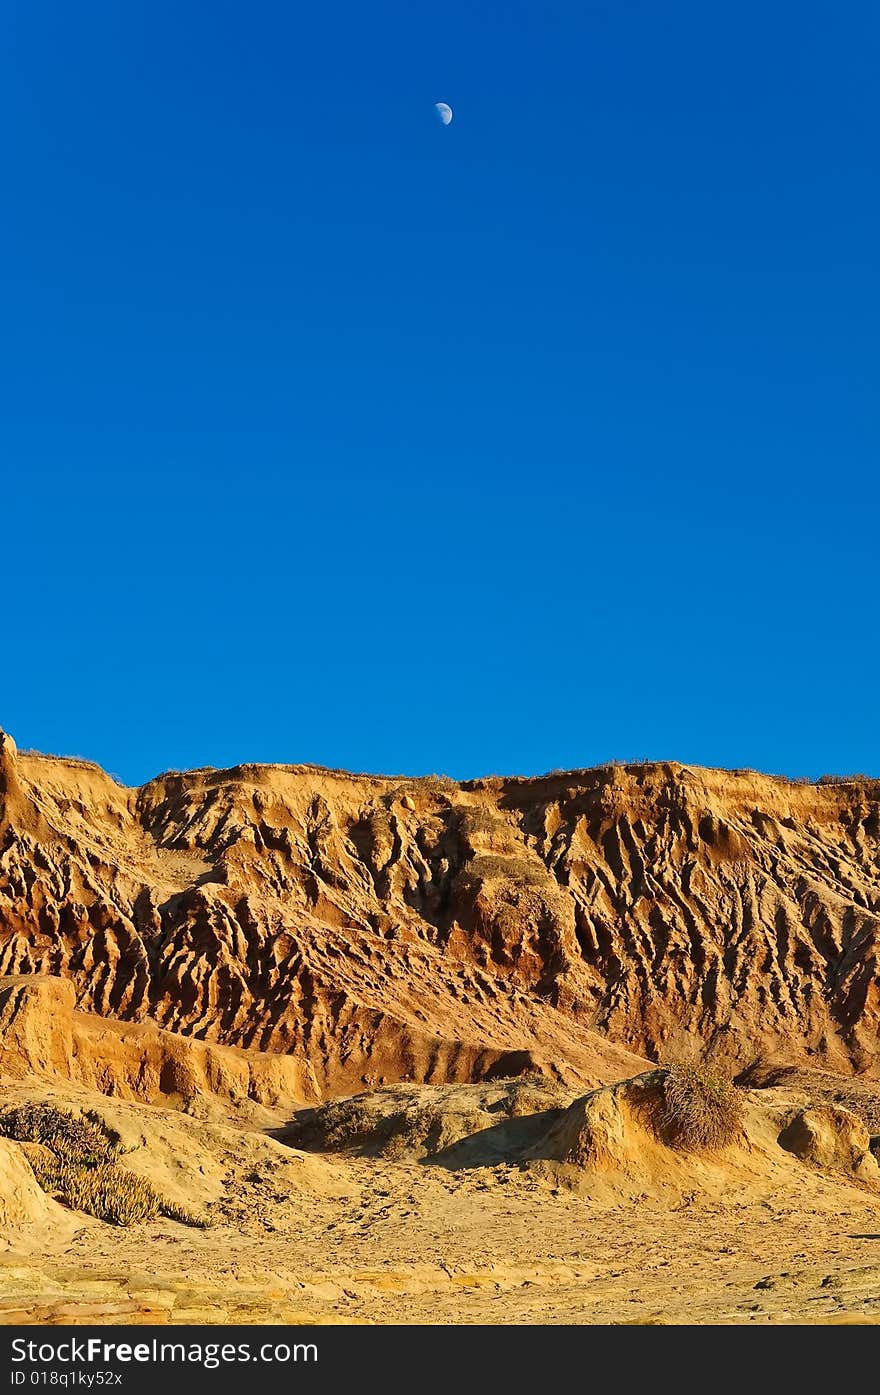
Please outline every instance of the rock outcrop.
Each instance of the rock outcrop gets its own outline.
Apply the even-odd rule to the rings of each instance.
[[[834,1104],[814,1104],[808,1108],[799,1110],[787,1124],[779,1138],[780,1144],[796,1156],[821,1168],[848,1173],[875,1184],[880,1180],[880,1170],[871,1149],[871,1136],[863,1120],[849,1110]]]
[[[23,1151],[16,1145],[0,1136],[0,1231],[4,1232],[23,1226],[48,1223],[59,1209],[40,1187]]]
[[[0,1078],[6,1083],[18,1080],[64,1081],[120,1099],[191,1109],[196,1101],[214,1099],[223,1106],[248,1100],[271,1108],[318,1097],[319,1092],[308,1068],[298,1057],[238,1049],[206,1042],[165,1031],[147,1018],[135,1023],[121,1022],[76,1010],[73,981],[39,975],[0,978]]]
[[[659,764],[565,772],[534,779],[422,780],[360,776],[311,767],[251,766],[168,774],[130,790],[87,762],[17,752],[8,737],[0,745],[0,975],[50,975],[71,981],[80,1011],[132,1024],[150,1018],[168,1032],[216,1045],[290,1055],[301,1064],[305,1095],[352,1092],[388,1081],[464,1081],[534,1071],[588,1085],[636,1073],[645,1060],[675,1056],[686,1033],[736,1068],[767,1059],[873,1073],[876,1067],[880,925],[880,782],[811,786],[754,774]]]

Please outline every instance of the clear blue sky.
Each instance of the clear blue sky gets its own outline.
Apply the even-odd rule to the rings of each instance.
[[[0,62],[0,498],[3,592],[0,721],[22,745],[90,756],[135,783],[165,768],[267,759],[406,773],[530,772],[640,755],[810,774],[880,768],[878,589],[880,8],[874,3],[532,0],[297,4],[219,0],[16,0],[4,8]],[[445,129],[432,108],[442,98],[456,113]]]

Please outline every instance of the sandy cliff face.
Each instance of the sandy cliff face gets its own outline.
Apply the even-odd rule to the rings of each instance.
[[[0,1082],[35,1079],[51,1084],[59,1080],[118,1098],[179,1108],[189,1108],[196,1099],[213,1102],[222,1110],[249,1100],[272,1108],[318,1097],[308,1066],[296,1056],[241,1050],[161,1030],[149,1019],[127,1023],[76,1010],[74,983],[67,979],[30,974],[0,978]]]
[[[0,748],[0,975],[50,973],[73,981],[80,1010],[135,1022],[149,1015],[164,1029],[231,1046],[295,1054],[311,1093],[341,1092],[392,1080],[445,1081],[514,1074],[535,1065],[588,1083],[630,1074],[640,1066],[629,1053],[658,1058],[680,1051],[683,1032],[694,1033],[738,1066],[763,1056],[863,1071],[876,1063],[880,926],[880,783],[817,787],[667,764],[563,773],[532,780],[416,781],[352,775],[308,767],[251,766],[168,774],[131,791],[89,764],[16,753],[7,737]]]

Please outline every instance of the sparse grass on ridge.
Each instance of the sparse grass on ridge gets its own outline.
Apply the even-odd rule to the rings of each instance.
[[[818,777],[816,784],[823,785],[868,784],[875,782],[875,778],[862,773],[840,774],[827,773]]]

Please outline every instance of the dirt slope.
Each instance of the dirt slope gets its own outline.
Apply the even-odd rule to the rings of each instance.
[[[562,773],[534,780],[493,778],[464,784],[359,776],[309,767],[255,766],[167,774],[131,791],[88,763],[18,753],[6,737],[0,743],[0,974],[53,974],[73,981],[81,1010],[135,1022],[149,1015],[164,1029],[229,1046],[294,1054],[308,1074],[311,1094],[351,1092],[388,1081],[468,1081],[536,1068],[586,1086],[636,1073],[643,1059],[674,1054],[689,1033],[739,1067],[761,1058],[848,1072],[876,1070],[880,909],[880,782],[804,787],[768,777],[663,764]]]
[[[695,1154],[668,1146],[654,1125],[662,1072],[652,1071],[578,1097],[557,1082],[523,1079],[440,1086],[392,1086],[300,1113],[279,1139],[157,1107],[113,1099],[71,1085],[24,1082],[0,1087],[0,1132],[23,1105],[86,1116],[122,1145],[121,1166],[151,1182],[164,1197],[207,1220],[207,1229],[164,1215],[128,1226],[111,1225],[63,1205],[38,1190],[29,1165],[37,1145],[0,1140],[0,1323],[385,1322],[752,1322],[877,1321],[880,1310],[880,1174],[864,1124],[847,1110],[777,1088],[748,1092],[740,1133],[727,1148]]]
[[[880,1168],[871,1150],[871,1134],[861,1117],[837,1104],[811,1100],[809,1095],[772,1088],[742,1093],[742,1119],[724,1146],[684,1146],[667,1135],[662,1125],[666,1071],[661,1068],[597,1089],[573,1100],[563,1087],[535,1080],[438,1087],[395,1086],[302,1110],[278,1136],[293,1146],[326,1154],[422,1161],[455,1171],[512,1164],[599,1201],[616,1203],[651,1198],[674,1204],[700,1196],[720,1197],[737,1184],[763,1197],[775,1188],[797,1187],[803,1182],[805,1164],[833,1181],[865,1186],[880,1199]]]

